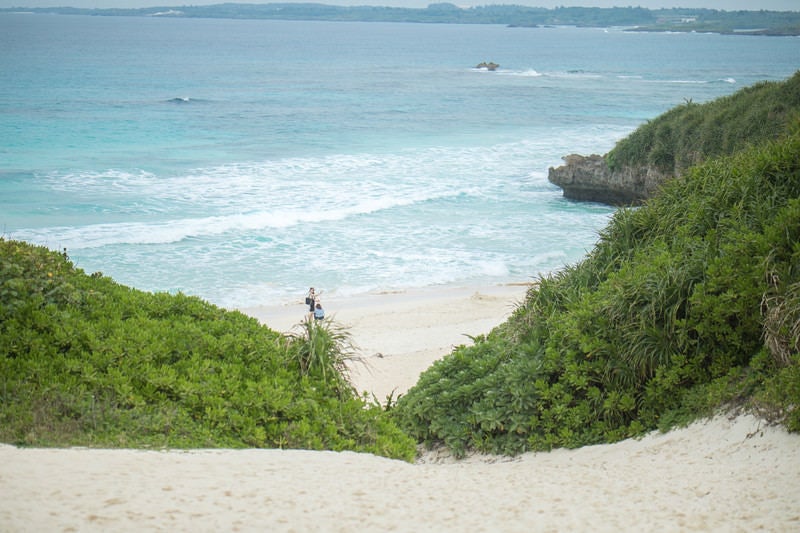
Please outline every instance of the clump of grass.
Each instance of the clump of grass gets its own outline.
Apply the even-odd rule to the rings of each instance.
[[[800,352],[800,283],[795,283],[779,293],[765,296],[762,306],[764,317],[764,333],[765,343],[775,361],[782,366],[787,366],[791,364],[791,356]],[[775,280],[776,285],[780,283],[779,280]]]
[[[708,159],[728,155],[755,145],[797,132],[800,116],[800,70],[785,82],[763,82],[741,89],[732,95],[701,104],[694,103],[690,100],[645,123],[630,135],[619,141],[606,157],[610,169],[617,169],[627,166],[652,166],[672,175],[678,175],[688,168]]]
[[[344,390],[352,390],[353,386],[350,374],[350,366],[354,363],[366,365],[366,361],[359,353],[350,333],[346,328],[329,318],[318,320],[308,317],[282,336],[282,345],[287,358],[295,362],[298,366],[302,375],[319,375],[323,381],[332,383]]]

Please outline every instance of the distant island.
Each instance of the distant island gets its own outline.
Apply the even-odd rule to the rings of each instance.
[[[367,6],[339,6],[310,3],[286,3],[252,4],[225,3],[216,5],[131,8],[81,8],[63,7],[41,8],[0,8],[0,12],[18,12],[72,15],[250,19],[341,21],[479,24],[498,24],[516,27],[545,27],[558,26],[597,27],[618,27],[631,31],[676,32],[700,32],[745,35],[800,36],[800,11],[728,11],[712,9],[676,8],[654,10],[638,7],[597,8],[593,7],[559,7],[553,9],[512,5],[493,5],[462,8],[450,3],[434,3],[425,8],[410,8]]]

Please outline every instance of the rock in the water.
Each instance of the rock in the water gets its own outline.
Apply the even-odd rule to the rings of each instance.
[[[496,63],[492,62],[481,62],[474,68],[481,69],[485,69],[491,71],[493,71],[497,69],[500,65]]]

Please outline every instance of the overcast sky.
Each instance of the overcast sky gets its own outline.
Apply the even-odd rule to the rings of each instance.
[[[551,8],[561,6],[606,7],[619,7],[637,6],[653,9],[679,7],[695,7],[728,10],[757,10],[800,11],[800,0],[623,0],[500,0],[494,1],[448,0],[461,7],[498,4],[523,5]],[[255,3],[273,3],[299,1],[312,1],[319,3],[334,5],[360,5],[425,8],[428,4],[446,0],[267,0],[263,2],[255,2],[244,0],[0,0],[0,7],[49,7],[60,6],[105,8],[112,7],[138,7],[161,6],[200,5],[230,2]]]

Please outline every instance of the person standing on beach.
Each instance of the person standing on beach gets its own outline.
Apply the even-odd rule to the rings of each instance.
[[[309,307],[309,318],[313,317],[316,307],[317,302],[319,301],[319,295],[321,293],[316,293],[314,287],[310,287],[306,297],[305,302]]]

